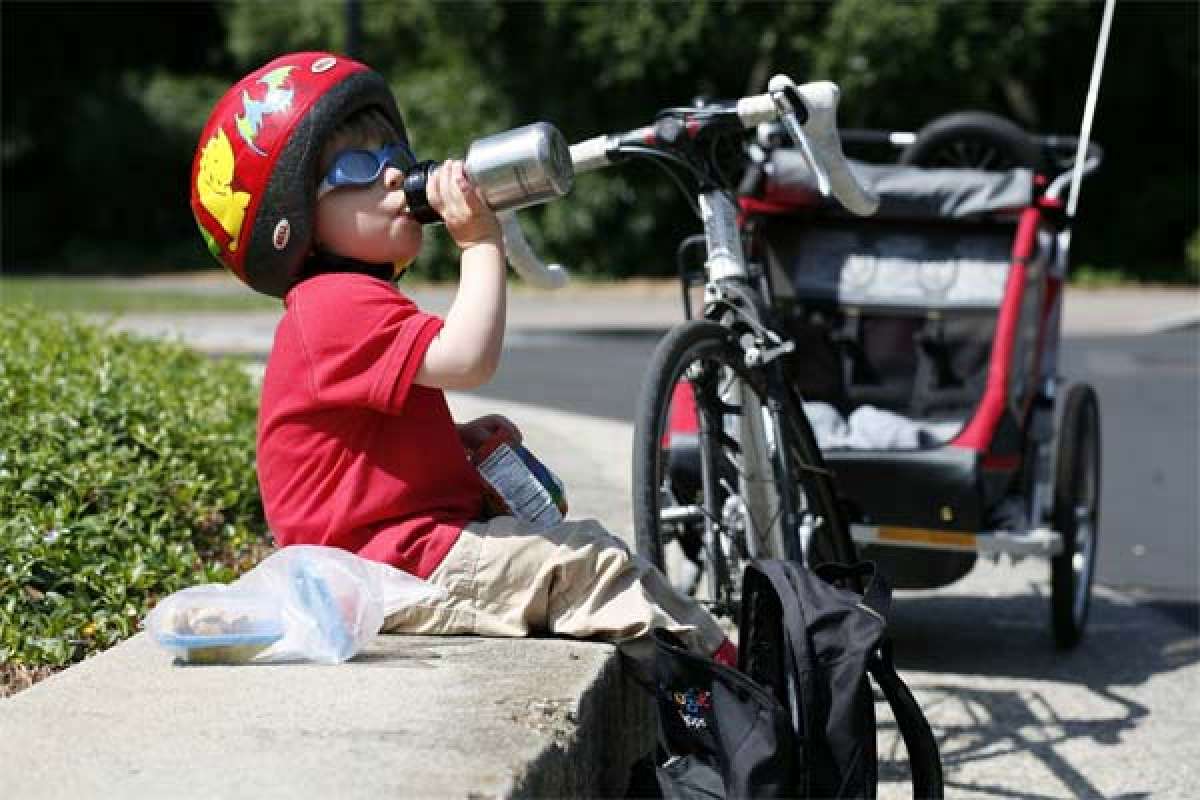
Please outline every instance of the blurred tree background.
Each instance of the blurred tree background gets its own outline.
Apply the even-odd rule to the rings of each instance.
[[[781,70],[800,80],[829,77],[843,85],[843,125],[914,130],[940,114],[969,107],[1003,113],[1033,132],[1078,133],[1102,5],[1078,0],[978,2],[847,0],[829,3],[695,2],[441,2],[433,0],[296,0],[292,2],[62,3],[4,1],[0,6],[2,37],[2,270],[29,273],[135,272],[214,267],[190,219],[187,185],[195,140],[214,101],[235,79],[281,52],[299,49],[350,50],[389,77],[421,158],[462,154],[471,139],[540,118],[554,122],[572,140],[646,123],[657,108],[688,102],[695,95],[730,97],[763,90],[770,75]],[[1076,261],[1145,281],[1200,282],[1200,215],[1198,211],[1198,8],[1195,2],[1119,2],[1093,136],[1106,148],[1107,162],[1082,193],[1074,253]],[[580,177],[574,196],[525,215],[534,246],[588,274],[610,277],[671,274],[677,239],[698,229],[676,189],[651,166]],[[443,238],[435,240],[417,267],[425,277],[451,278],[455,267]]]

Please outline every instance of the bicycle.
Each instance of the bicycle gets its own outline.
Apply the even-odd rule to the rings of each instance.
[[[827,81],[797,86],[785,76],[774,77],[767,92],[732,102],[663,109],[647,127],[591,138],[570,148],[576,175],[638,158],[660,162],[688,197],[704,228],[703,237],[692,237],[680,247],[686,319],[660,341],[652,357],[640,395],[634,433],[634,515],[637,551],[662,570],[677,588],[696,597],[719,616],[735,616],[740,596],[741,563],[758,558],[786,558],[813,565],[826,561],[853,561],[855,550],[829,472],[824,465],[798,394],[784,374],[781,357],[795,351],[795,343],[774,313],[770,280],[738,225],[734,178],[719,160],[717,143],[764,123],[779,121],[805,154],[825,195],[831,195],[856,214],[870,214],[878,202],[857,182],[842,153],[835,121],[839,89]],[[692,284],[684,265],[685,252],[703,242],[703,312],[695,318],[687,295]],[[695,447],[673,447],[670,415],[695,413]]]

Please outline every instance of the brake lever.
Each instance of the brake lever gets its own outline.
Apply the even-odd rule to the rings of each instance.
[[[872,215],[879,208],[879,197],[854,174],[846,158],[838,135],[836,117],[839,95],[836,85],[827,81],[813,82],[798,88],[786,75],[777,75],[769,81],[768,91],[777,104],[785,125],[798,142],[805,157],[815,169],[819,189],[823,196],[833,195],[846,210],[861,216]],[[785,112],[794,111],[802,107],[808,119],[800,121]]]
[[[825,170],[816,157],[808,138],[802,126],[809,116],[808,110],[794,84],[789,81],[785,85],[769,90],[778,111],[780,120],[791,139],[799,147],[817,182],[817,188],[822,198],[828,198],[831,193],[831,185]]]

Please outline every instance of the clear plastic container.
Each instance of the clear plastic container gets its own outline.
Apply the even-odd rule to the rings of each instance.
[[[161,646],[175,653],[182,661],[192,663],[289,663],[301,661],[335,664],[351,659],[380,630],[389,615],[418,603],[446,597],[444,590],[393,567],[336,548],[311,545],[292,545],[275,552],[230,585],[209,584],[183,589],[161,600],[145,619],[144,626]]]
[[[285,627],[281,604],[271,596],[240,591],[230,591],[229,586],[209,585],[182,590],[163,600],[147,617],[146,627],[160,644],[171,650],[183,661],[191,663],[245,663],[283,637]]]

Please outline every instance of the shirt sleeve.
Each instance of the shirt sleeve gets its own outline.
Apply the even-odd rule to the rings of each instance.
[[[360,406],[386,413],[398,413],[403,407],[429,345],[442,327],[442,319],[421,311],[414,303],[389,284],[362,276],[331,276],[295,294],[292,303],[310,374],[310,387],[318,403],[330,406]]]

